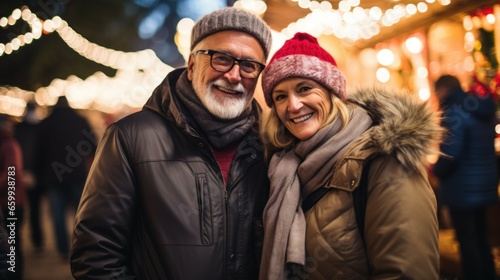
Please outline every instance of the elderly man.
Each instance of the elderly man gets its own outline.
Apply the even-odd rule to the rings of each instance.
[[[205,279],[257,279],[262,237],[262,211],[268,197],[267,169],[257,128],[260,108],[253,96],[259,75],[263,69],[271,47],[271,35],[269,27],[255,15],[235,8],[225,8],[211,13],[199,19],[192,30],[191,49],[187,67],[173,70],[156,89],[141,111],[125,118],[110,126],[102,139],[86,184],[77,215],[71,257],[71,269],[75,279],[170,279],[194,280]]]

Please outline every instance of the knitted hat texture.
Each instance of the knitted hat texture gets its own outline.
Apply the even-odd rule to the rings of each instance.
[[[215,11],[200,18],[193,27],[191,35],[191,51],[204,38],[218,32],[230,30],[243,32],[251,35],[259,41],[264,51],[266,61],[272,45],[272,37],[270,29],[266,23],[257,16],[244,10],[232,7],[227,7]]]
[[[269,63],[262,73],[262,84],[264,96],[268,106],[271,107],[273,102],[272,97],[272,91],[277,84],[284,79],[294,77],[301,77],[311,79],[319,83],[324,86],[342,99],[346,99],[346,92],[345,87],[346,83],[345,78],[338,68],[334,58],[324,49],[319,45],[316,38],[306,33],[297,32],[292,39],[287,40],[281,48],[274,54]]]

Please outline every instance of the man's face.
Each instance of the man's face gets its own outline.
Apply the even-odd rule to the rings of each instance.
[[[196,50],[213,50],[226,53],[240,59],[248,59],[260,62],[265,64],[263,49],[256,38],[246,33],[235,31],[222,31],[209,36],[202,40],[194,49],[189,58],[188,65],[188,79],[192,82],[194,90],[204,106],[214,115],[222,119],[231,119],[239,116],[248,106],[253,97],[254,91],[257,84],[258,78],[245,78],[240,75],[240,66],[236,63],[231,70],[225,73],[217,71],[210,66],[210,55],[200,54],[196,54]]]

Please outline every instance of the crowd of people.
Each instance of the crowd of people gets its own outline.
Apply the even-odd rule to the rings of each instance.
[[[409,91],[379,86],[348,90],[346,80],[334,57],[311,34],[299,32],[285,42],[271,57],[272,35],[266,23],[252,13],[231,7],[217,10],[202,17],[193,26],[188,64],[171,71],[154,91],[142,109],[109,125],[101,139],[97,139],[87,121],[71,108],[64,97],[60,98],[48,117],[39,122],[28,109],[24,121],[14,129],[5,118],[1,120],[0,168],[16,166],[16,211],[21,224],[25,203],[29,209],[30,240],[36,248],[44,249],[43,233],[40,229],[39,204],[42,195],[47,195],[50,204],[58,253],[69,262],[74,279],[245,279],[440,279],[438,208],[443,205],[449,207],[462,258],[463,279],[495,279],[495,269],[487,234],[486,214],[488,207],[498,202],[498,177],[494,145],[496,117],[496,105],[490,96],[477,96],[463,91],[456,76],[444,75],[435,81],[435,93],[440,105],[438,111]],[[6,178],[2,177],[0,200],[6,225],[9,221]],[[74,230],[68,238],[65,214],[69,206],[77,207]],[[265,104],[261,104],[253,97],[258,86],[262,87]],[[435,164],[428,161],[431,154],[441,155]],[[9,279],[22,279],[4,270]]]
[[[7,262],[2,262],[1,279],[23,279],[23,272],[26,268],[23,257],[23,243],[27,241],[42,256],[45,249],[46,235],[43,230],[41,215],[41,202],[44,196],[49,203],[51,221],[57,246],[57,251],[62,261],[68,262],[69,249],[71,245],[69,228],[66,223],[68,215],[76,211],[86,178],[96,147],[96,138],[88,120],[70,107],[67,98],[61,95],[55,105],[51,107],[48,116],[41,121],[37,116],[35,103],[27,103],[26,112],[22,121],[17,123],[5,115],[0,118],[0,153],[1,183],[0,204],[2,208],[4,229],[6,229],[6,238],[4,243],[0,233],[0,243],[7,246],[7,256]],[[23,240],[22,228],[30,230],[29,240]],[[15,258],[11,257],[11,248],[15,248]]]

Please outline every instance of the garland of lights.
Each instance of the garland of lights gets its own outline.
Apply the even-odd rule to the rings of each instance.
[[[295,33],[299,31],[308,32],[317,36],[323,34],[328,35],[333,34],[338,38],[346,41],[352,43],[360,39],[368,39],[380,33],[380,26],[391,26],[399,22],[402,18],[416,14],[417,12],[424,13],[428,11],[428,4],[436,3],[436,0],[428,0],[422,1],[415,5],[412,3],[406,5],[402,4],[397,4],[391,8],[383,12],[380,7],[374,6],[368,9],[360,7],[360,0],[341,0],[338,4],[338,9],[333,9],[332,5],[329,1],[291,0],[292,2],[296,2],[300,8],[309,9],[311,12],[303,18],[291,23],[284,29],[280,31],[290,37]],[[441,5],[445,6],[450,4],[452,0],[437,0]]]
[[[81,55],[88,59],[114,69],[135,70],[145,69],[151,67],[156,63],[160,62],[159,58],[155,55],[154,51],[148,49],[136,52],[125,52],[109,49],[90,42],[71,28],[66,21],[57,16],[45,21],[41,20],[25,6],[20,9],[15,9],[9,17],[4,17],[0,18],[0,27],[4,28],[16,24],[17,20],[21,19],[29,24],[31,31],[16,37],[6,44],[0,43],[0,57],[4,54],[8,55],[17,50],[24,45],[29,44],[35,39],[39,39],[43,31],[48,34],[56,31],[60,36],[70,47]]]
[[[84,80],[74,76],[69,76],[66,80],[54,79],[49,86],[38,88],[36,92],[24,90],[16,87],[0,86],[0,112],[15,116],[22,116],[27,101],[35,99],[38,104],[44,106],[49,106],[54,104],[58,96],[66,95],[72,107],[82,109],[93,107],[95,109],[105,112],[114,112],[124,106],[134,108],[142,106],[154,88],[164,77],[173,68],[161,61],[152,50],[148,49],[136,52],[125,52],[106,48],[90,42],[70,27],[67,22],[57,16],[44,21],[40,20],[27,6],[13,11],[10,16],[0,18],[0,27],[4,28],[15,25],[20,18],[29,24],[31,31],[17,36],[6,44],[0,43],[0,56],[9,55],[23,46],[32,43],[34,39],[40,39],[42,34],[49,34],[56,31],[64,42],[75,51],[84,57],[95,62],[117,70],[115,77],[108,77],[101,72],[98,72]]]
[[[42,34],[42,25],[41,21],[37,18],[36,14],[32,13],[28,8],[23,7],[23,9],[15,9],[9,17],[4,17],[0,18],[0,27],[5,28],[9,25],[12,26],[21,18],[28,23],[31,29],[31,32],[27,32],[26,34],[20,35],[14,38],[6,44],[0,43],[0,57],[4,54],[10,54],[26,44],[30,44],[34,39],[39,39]]]
[[[11,54],[19,48],[40,38],[42,34],[57,32],[64,41],[74,50],[88,59],[118,70],[115,77],[107,77],[101,73],[97,73],[83,80],[73,76],[65,80],[55,79],[49,86],[38,89],[36,93],[13,87],[0,87],[0,112],[16,115],[22,114],[26,101],[38,96],[42,96],[46,98],[68,93],[79,98],[90,98],[91,102],[100,106],[99,110],[112,112],[124,104],[130,107],[137,107],[157,83],[172,68],[161,61],[152,50],[144,50],[137,52],[125,52],[109,49],[90,42],[70,27],[67,22],[58,17],[42,21],[26,7],[12,11],[10,16],[0,18],[0,27],[5,28],[13,25],[21,19],[28,23],[31,28],[30,32],[17,36],[6,44],[0,43],[0,56]],[[308,32],[316,36],[332,34],[346,42],[352,43],[359,39],[368,39],[378,34],[381,26],[390,26],[398,22],[401,18],[412,16],[418,12],[423,13],[428,10],[428,5],[437,2],[444,6],[450,4],[452,0],[422,0],[416,4],[397,4],[383,12],[378,6],[367,9],[359,8],[360,0],[339,0],[338,9],[334,9],[329,1],[289,0],[297,3],[299,7],[312,11],[307,16],[291,23],[277,35],[283,35],[281,39],[286,39],[296,32]],[[191,19],[185,18],[178,23],[175,41],[180,52],[186,58],[189,53],[190,35],[194,23]],[[241,0],[235,2],[234,6],[247,9],[253,11],[257,14],[263,14],[266,9],[265,2],[260,0]],[[110,94],[98,94],[98,88],[105,88],[99,85],[95,90],[86,90],[86,88],[100,83],[108,83],[104,86],[121,89],[114,91],[114,95]],[[466,50],[470,52],[474,41],[473,36],[466,36]],[[464,19],[464,28],[469,31],[473,27],[470,18]],[[41,105],[50,105],[52,101],[40,102],[37,98],[37,102]],[[19,109],[16,113],[12,111],[14,107]],[[76,88],[82,88],[80,92],[75,91]],[[88,108],[86,103],[80,108]],[[123,91],[133,88],[129,93]],[[88,92],[94,92],[94,98]]]

